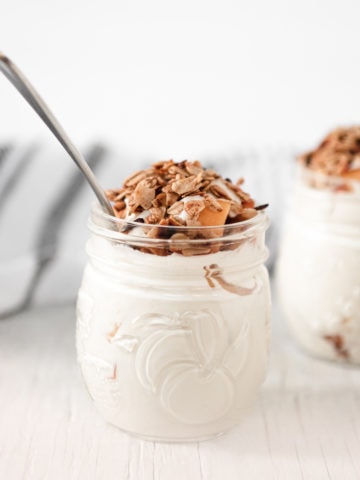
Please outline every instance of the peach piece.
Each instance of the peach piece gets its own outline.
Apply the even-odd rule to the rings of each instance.
[[[344,173],[342,176],[343,177],[350,179],[360,180],[360,169],[355,169],[357,170],[352,170]]]
[[[221,226],[225,224],[230,208],[231,202],[227,200],[221,199],[216,199],[219,204],[221,205],[222,209],[221,211],[217,211],[213,210],[208,207],[201,211],[199,216],[199,220],[202,226]]]

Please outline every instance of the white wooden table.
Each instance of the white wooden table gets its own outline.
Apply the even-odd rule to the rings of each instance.
[[[257,402],[240,425],[225,436],[207,442],[186,444],[165,444],[142,441],[131,437],[106,424],[97,414],[83,384],[75,359],[74,338],[74,308],[69,306],[32,311],[0,323],[0,480],[7,480],[96,480],[181,480],[286,479],[343,480],[360,479],[360,369],[327,363],[307,357],[295,348],[283,332],[275,314],[273,342],[273,350],[268,377]]]

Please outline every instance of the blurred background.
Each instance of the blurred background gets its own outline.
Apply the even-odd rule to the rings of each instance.
[[[302,148],[311,145],[329,129],[338,124],[357,122],[360,109],[359,23],[360,5],[357,0],[305,0],[299,1],[267,0],[184,0],[180,1],[158,0],[75,0],[50,1],[42,0],[1,0],[1,49],[14,59],[29,76],[78,143],[101,138],[124,150],[158,158],[176,157],[180,159],[218,153],[245,146],[290,144]],[[1,137],[8,138],[42,136],[48,140],[47,133],[11,87],[1,77]]]
[[[1,0],[0,49],[16,62],[36,86],[75,141],[88,156],[105,186],[117,186],[129,172],[157,159],[200,159],[234,178],[245,175],[247,189],[256,195],[260,202],[270,201],[273,225],[269,238],[273,259],[276,252],[277,231],[286,196],[291,190],[292,165],[296,154],[313,146],[334,126],[358,124],[360,108],[360,28],[360,3],[355,0],[250,1],[236,0],[154,0],[50,1]],[[13,307],[25,293],[46,244],[51,245],[47,273],[36,289],[34,300],[72,298],[80,280],[86,234],[86,220],[93,195],[76,177],[75,168],[45,127],[5,78],[0,75],[0,292],[0,311]]]

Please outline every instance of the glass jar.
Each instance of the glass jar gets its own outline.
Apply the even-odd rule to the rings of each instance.
[[[360,363],[360,181],[324,176],[299,166],[296,179],[293,210],[289,213],[283,235],[277,267],[277,293],[282,310],[291,332],[301,346],[311,353],[327,359]]]
[[[87,244],[88,261],[78,297],[77,312],[77,346],[78,358],[86,385],[98,409],[105,419],[123,430],[148,439],[167,441],[188,441],[205,439],[222,433],[237,423],[245,407],[251,402],[264,378],[267,368],[270,319],[270,297],[267,271],[263,264],[269,254],[265,245],[265,231],[268,225],[268,216],[260,211],[253,219],[224,227],[157,227],[122,221],[108,216],[95,207],[90,222],[91,236]],[[146,238],[144,230],[157,228],[157,238]],[[179,238],[169,240],[169,229]]]

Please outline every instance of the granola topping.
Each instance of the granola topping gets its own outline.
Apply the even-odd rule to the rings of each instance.
[[[299,161],[306,167],[312,170],[328,176],[344,177],[350,179],[360,180],[360,126],[346,128],[339,128],[329,133],[317,148],[300,156]]]
[[[163,248],[140,248],[143,252],[166,255],[176,252],[186,256],[212,253],[221,249],[221,243],[203,244],[197,247],[187,241],[200,238],[213,240],[221,235],[222,229],[210,229],[200,234],[199,230],[179,231],[175,227],[216,227],[243,222],[256,216],[258,211],[268,205],[255,206],[255,202],[250,195],[242,190],[243,178],[234,184],[230,179],[225,179],[212,169],[204,169],[199,161],[184,161],[177,163],[171,160],[154,163],[150,168],[136,172],[128,177],[121,188],[107,191],[107,195],[113,206],[115,214],[120,219],[147,225],[154,225],[153,229],[143,228],[145,237],[153,239],[161,238],[174,240],[174,245],[170,245],[167,250]]]
[[[149,169],[136,172],[127,178],[121,188],[107,191],[107,196],[112,203],[117,217],[123,219],[132,220],[143,218],[146,223],[159,224],[161,220],[166,220],[172,225],[192,226],[197,225],[213,226],[238,222],[256,215],[255,203],[251,196],[242,190],[243,178],[235,184],[228,179],[224,179],[212,169],[204,169],[199,161],[185,161],[178,163],[171,160],[154,163]],[[205,212],[223,213],[220,224],[218,216],[205,215]]]

